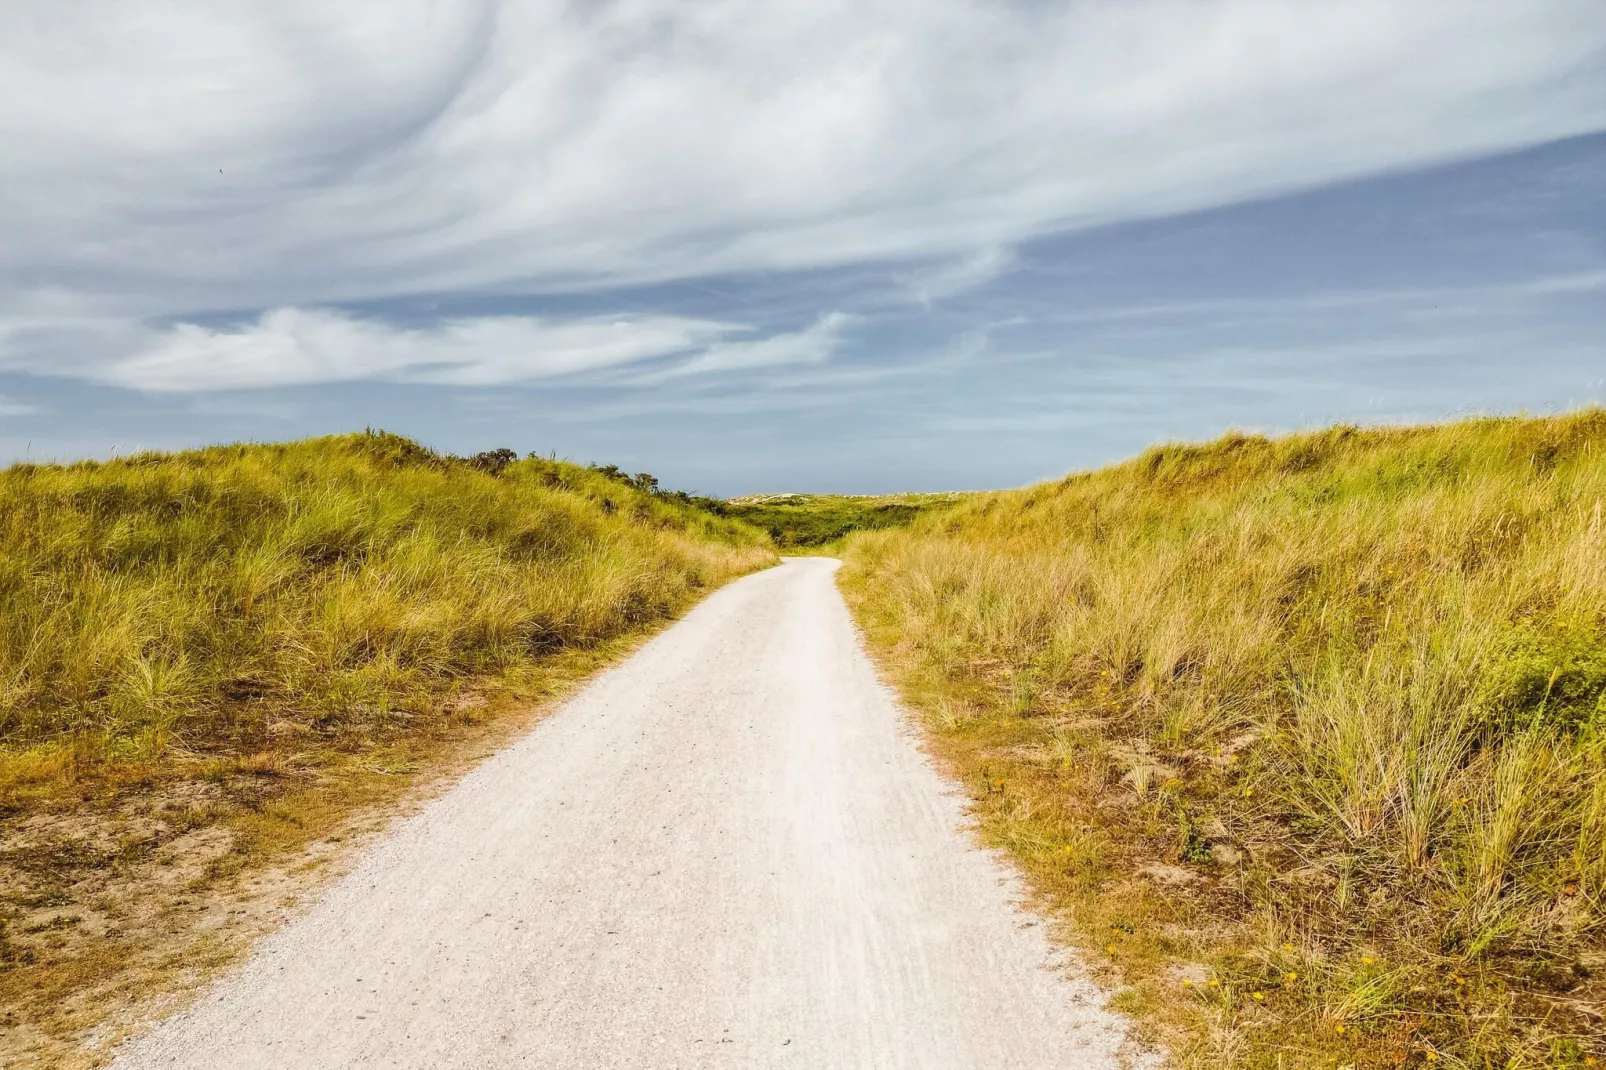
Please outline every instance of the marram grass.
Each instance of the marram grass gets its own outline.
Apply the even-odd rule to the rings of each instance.
[[[366,433],[277,445],[242,445],[73,465],[16,465],[0,473],[0,1062],[86,1067],[157,999],[194,986],[242,949],[280,901],[312,887],[336,844],[396,807],[410,784],[425,790],[532,720],[523,705],[561,692],[725,580],[776,560],[763,533],[607,471],[497,452],[466,460],[437,455],[395,435]]]
[[[369,432],[280,445],[243,445],[63,466],[16,465],[0,473],[0,801],[14,803],[81,768],[122,760],[159,761],[176,753],[246,753],[288,738],[353,739],[430,718],[436,698],[462,681],[513,676],[560,649],[594,645],[668,617],[711,586],[773,558],[756,531],[650,495],[578,466],[535,459],[483,468],[434,454],[397,436]]]
[[[1441,426],[1370,430],[1343,427],[1271,440],[1235,434],[1203,446],[1160,446],[1125,464],[1014,492],[980,496],[900,531],[852,535],[843,582],[884,663],[931,719],[935,741],[972,783],[986,833],[1021,859],[1039,891],[1063,908],[1076,939],[1131,983],[1121,1002],[1158,1020],[1183,1064],[1284,1067],[1348,1065],[1589,1066],[1606,1060],[1606,427],[1606,410],[1540,419],[1478,419]]]
[[[718,514],[738,519],[767,532],[775,545],[784,552],[828,552],[851,532],[906,527],[921,514],[953,505],[964,496],[958,493],[919,493],[884,495],[821,495],[791,493],[770,495],[755,495],[710,504]]]

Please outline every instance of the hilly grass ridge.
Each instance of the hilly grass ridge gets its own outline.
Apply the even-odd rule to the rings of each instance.
[[[1092,960],[1129,984],[1119,1003],[1155,1021],[1183,1065],[1277,1067],[1387,1066],[1584,1067],[1606,1060],[1606,464],[1606,410],[1368,431],[1348,426],[1273,439],[1234,433],[1207,445],[1161,445],[1126,463],[1017,491],[975,495],[902,531],[856,533],[847,542],[843,584],[881,662],[928,720],[934,744],[970,784],[986,836],[1013,854]]]
[[[892,529],[906,527],[921,515],[956,504],[965,496],[960,493],[917,493],[874,495],[781,493],[748,495],[704,504],[719,514],[741,520],[768,533],[775,545],[783,550],[820,550],[836,543],[855,531]]]
[[[177,971],[218,955],[191,917],[232,880],[252,875],[272,859],[339,833],[348,815],[438,767],[440,752],[487,736],[492,715],[550,694],[615,656],[718,584],[776,559],[765,534],[637,477],[499,450],[464,459],[436,453],[396,435],[372,432],[275,445],[238,445],[66,465],[15,465],[0,472],[0,1031],[0,1062],[24,1050],[60,1063],[80,1035],[130,992],[168,987]]]

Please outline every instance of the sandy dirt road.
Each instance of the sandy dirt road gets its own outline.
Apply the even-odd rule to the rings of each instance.
[[[1017,895],[997,861],[966,837],[962,802],[929,764],[861,650],[826,559],[796,559],[728,586],[382,840],[307,912],[262,942],[248,960],[188,1010],[123,1048],[115,1068],[688,1068],[1113,1068],[1123,1032],[1091,986],[1056,967],[1041,926],[1011,906]]]

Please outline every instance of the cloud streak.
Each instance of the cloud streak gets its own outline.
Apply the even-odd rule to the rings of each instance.
[[[0,13],[0,198],[0,313],[23,314],[62,301],[85,316],[301,306],[481,287],[523,292],[882,260],[957,258],[947,286],[1000,269],[987,253],[1049,230],[1206,206],[1319,182],[1516,146],[1606,126],[1606,11],[1597,0],[1446,0],[1264,3],[1257,0],[989,4],[976,0],[717,0],[695,5],[649,0],[573,4],[508,2],[175,0],[162,6],[17,0]]]
[[[597,318],[555,322],[532,317],[486,317],[450,320],[422,329],[400,327],[325,310],[282,308],[265,314],[256,322],[232,329],[215,329],[183,322],[154,334],[139,350],[90,373],[102,381],[151,391],[203,391],[326,383],[382,378],[457,386],[479,386],[538,380],[612,367],[697,349],[733,330],[728,324],[670,316]]]
[[[938,301],[993,282],[1012,268],[1017,260],[1014,250],[1001,246],[985,246],[968,255],[931,264],[911,273],[903,280],[907,289],[917,303],[928,308]]]
[[[87,335],[81,326],[57,323],[0,325],[0,369],[46,372],[154,393],[202,393],[375,380],[460,387],[522,384],[646,366],[630,380],[639,383],[828,361],[854,317],[830,312],[802,330],[764,333],[749,325],[671,315],[580,317],[486,316],[448,319],[423,327],[403,326],[328,309],[288,307],[266,312],[254,321],[220,328],[182,321],[155,330],[133,322],[101,322]],[[59,362],[55,355],[81,346],[91,336],[101,360]],[[0,415],[32,411],[0,400]]]
[[[34,415],[42,411],[38,406],[28,403],[14,401],[4,395],[0,395],[0,417],[12,417]]]
[[[843,331],[855,321],[853,316],[835,311],[822,316],[803,331],[775,334],[763,339],[715,343],[693,358],[661,374],[665,378],[714,373],[748,371],[791,365],[821,364],[828,360],[841,344]]]

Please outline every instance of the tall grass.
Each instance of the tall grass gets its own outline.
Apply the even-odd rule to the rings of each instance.
[[[962,495],[953,493],[915,493],[877,496],[863,495],[760,494],[726,501],[709,501],[705,505],[720,515],[736,518],[767,532],[775,545],[782,550],[816,550],[834,544],[852,532],[905,527],[922,514],[954,504]]]
[[[1363,431],[1348,427],[1272,440],[1235,434],[1205,446],[1162,446],[1117,467],[972,501],[917,522],[911,531],[858,534],[850,541],[845,583],[872,635],[912,697],[934,711],[939,738],[981,782],[983,820],[1074,915],[1083,938],[1126,969],[1150,1008],[1192,1030],[1201,1064],[1330,1065],[1335,1057],[1382,1065],[1462,1059],[1467,1065],[1593,1065],[1606,1028],[1606,640],[1606,411],[1543,419],[1479,419],[1445,426]]]
[[[189,989],[243,948],[285,899],[311,888],[334,846],[403,799],[408,787],[447,778],[530,722],[515,706],[559,691],[724,580],[775,560],[764,534],[636,477],[495,451],[466,460],[438,455],[396,436],[369,433],[269,446],[235,446],[63,466],[16,465],[0,473],[0,1062],[85,1067],[132,1022],[151,1016],[150,999]]]
[[[235,446],[63,466],[16,465],[0,474],[0,802],[16,803],[79,769],[125,760],[159,761],[175,753],[246,752],[285,739],[351,740],[430,719],[438,694],[465,680],[514,676],[556,651],[597,644],[671,615],[706,588],[772,558],[759,533],[564,463],[493,456],[478,464],[442,457],[396,436],[368,433],[271,446]]]

